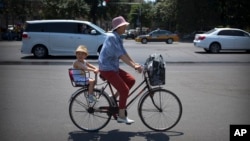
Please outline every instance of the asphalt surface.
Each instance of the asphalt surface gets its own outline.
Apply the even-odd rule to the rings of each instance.
[[[173,44],[157,43],[153,43],[143,44],[135,42],[132,40],[124,40],[124,45],[127,49],[128,52],[133,59],[140,63],[144,63],[145,59],[152,53],[158,53],[163,55],[164,59],[167,63],[250,63],[250,53],[243,51],[222,51],[216,54],[206,53],[203,49],[195,47],[192,43],[178,42],[174,42]],[[21,41],[11,41],[13,42],[5,41],[0,41],[0,50],[1,48],[0,57],[0,61],[2,64],[7,63],[17,64],[26,63],[28,64],[32,62],[36,64],[41,63],[45,64],[52,63],[71,63],[75,57],[58,56],[50,57],[43,59],[37,59],[30,55],[25,55],[20,53],[21,45]],[[96,60],[96,57],[90,57],[90,59]]]
[[[74,57],[50,57],[43,59],[37,59],[30,55],[24,55],[20,54],[20,42],[0,42],[0,111],[1,115],[0,126],[0,140],[7,141],[43,141],[47,140],[60,141],[114,141],[203,141],[229,141],[229,128],[230,124],[250,124],[249,109],[250,99],[249,95],[250,91],[249,86],[250,61],[249,60],[250,54],[240,51],[227,51],[217,54],[211,54],[205,53],[202,49],[196,48],[190,43],[176,43],[169,45],[162,43],[150,43],[146,45],[135,43],[130,40],[125,40],[124,43],[130,55],[139,63],[143,63],[150,53],[161,53],[166,61],[166,84],[164,87],[176,93],[181,100],[183,105],[183,115],[179,123],[172,130],[165,132],[154,132],[144,126],[140,120],[137,113],[137,101],[129,111],[129,117],[137,122],[129,126],[124,124],[118,124],[114,119],[104,128],[100,131],[95,133],[84,132],[75,127],[70,120],[68,113],[68,102],[71,94],[77,89],[71,86],[67,73],[67,69],[71,66]],[[121,67],[127,70],[136,78],[137,82],[142,79],[141,75],[129,67],[121,63]],[[97,60],[94,58],[89,58],[90,63],[97,65]]]

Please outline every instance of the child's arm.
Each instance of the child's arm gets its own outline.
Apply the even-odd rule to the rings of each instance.
[[[87,65],[87,69],[90,71],[92,71],[96,73],[99,71],[98,68],[91,64],[87,62],[86,65]]]
[[[80,62],[74,62],[73,67],[77,69],[82,69],[84,71],[92,71],[96,73],[98,73],[99,69],[98,71],[98,68],[91,64],[87,62],[86,63],[86,67],[83,67]]]

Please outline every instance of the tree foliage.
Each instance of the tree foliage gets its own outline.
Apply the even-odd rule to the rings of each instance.
[[[43,13],[43,18],[48,19],[55,19],[59,18],[68,19],[74,19],[80,17],[86,17],[87,13],[88,15],[89,8],[87,4],[86,4],[84,0],[43,0],[43,8],[42,15]]]
[[[234,0],[177,0],[177,29],[182,32],[190,32],[196,30],[208,30],[215,27],[235,27],[245,29],[249,28],[250,26],[247,21],[249,21],[250,19],[250,13],[249,9],[250,5],[250,1],[248,0],[240,0],[242,1]]]
[[[242,1],[234,0],[220,0],[222,1],[218,1],[218,8],[220,15],[222,23],[222,25],[227,26],[229,26],[241,28],[246,28],[246,27],[250,28],[250,23],[249,25],[250,17],[250,11],[249,6],[250,8],[250,1],[248,0],[240,0]]]
[[[21,21],[24,22],[25,18],[26,15],[28,14],[26,10],[28,9],[25,6],[25,1],[15,0],[2,0],[0,1],[1,3],[2,8],[1,6],[0,10],[0,14],[3,14],[7,20],[10,17],[12,17]]]
[[[177,7],[176,0],[166,0],[164,1],[160,1],[155,4],[151,11],[152,15],[153,21],[156,21],[154,25],[156,27],[163,28],[172,29],[176,28],[176,9]]]
[[[136,4],[132,5],[130,11],[128,15],[128,20],[131,24],[131,27],[141,27],[139,26],[147,27],[151,27],[152,25],[151,19],[152,17],[151,11],[152,7],[152,5],[143,3],[143,4],[139,5],[141,4]]]
[[[108,0],[106,4],[104,2],[107,0],[40,0],[36,6],[32,5],[26,0],[0,0],[4,7],[0,9],[0,13],[7,19],[10,17],[17,19],[23,22],[25,21],[27,17],[34,19],[70,19],[83,18],[95,23],[98,22],[110,26],[112,18],[120,15],[125,17],[130,23],[131,28],[142,26],[148,27],[154,29],[159,27],[173,31],[186,32],[191,32],[197,30],[208,30],[212,28],[220,26],[225,27],[235,27],[250,30],[249,20],[250,21],[250,0],[156,0],[154,3],[150,2],[145,2],[142,0]]]

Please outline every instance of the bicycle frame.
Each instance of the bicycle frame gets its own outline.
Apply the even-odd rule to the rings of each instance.
[[[139,84],[129,93],[128,97],[132,96],[145,82],[146,85],[138,92],[140,93],[137,93],[135,97],[134,97],[127,103],[126,108],[130,108],[129,107],[142,93],[146,90],[151,91],[152,89],[150,85],[149,86],[148,77],[146,75],[146,71],[143,71],[144,80]],[[104,87],[102,87],[102,92],[106,90],[104,89],[108,88],[106,87],[109,86],[109,88],[113,97],[115,96],[111,83],[106,80],[107,81]],[[114,101],[115,99],[114,103],[111,103],[116,105],[114,106],[118,106],[117,103],[118,102],[115,98]]]
[[[126,106],[125,115],[128,116],[127,109],[133,105],[138,97],[138,113],[142,123],[150,129],[157,131],[165,131],[170,129],[174,127],[179,121],[181,117],[182,113],[182,106],[181,102],[177,96],[172,92],[163,88],[159,85],[155,87],[155,86],[150,85],[150,78],[145,67],[142,73],[143,76],[142,81],[131,89],[128,95],[128,98],[131,97],[127,102]],[[91,132],[93,131],[97,131],[103,128],[108,124],[112,117],[117,120],[119,112],[119,101],[116,97],[113,86],[105,79],[103,83],[97,84],[97,75],[95,72],[95,84],[103,86],[100,88],[94,87],[94,94],[99,101],[95,102],[91,102],[87,99],[88,97],[88,84],[81,87],[72,94],[70,99],[69,110],[70,117],[73,123],[80,129]],[[108,86],[110,91],[105,91]],[[74,85],[72,86],[79,87],[78,85]]]

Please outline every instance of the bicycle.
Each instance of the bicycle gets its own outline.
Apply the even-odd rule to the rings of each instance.
[[[138,113],[140,118],[145,126],[152,130],[157,131],[166,131],[174,127],[179,121],[182,115],[182,105],[180,100],[177,95],[170,91],[159,86],[154,87],[150,86],[149,80],[146,69],[142,73],[144,78],[140,84],[135,87],[129,95],[129,97],[133,95],[140,87],[144,86],[131,100],[127,102],[127,110],[131,106],[134,101],[142,95],[138,103]],[[118,106],[119,101],[115,98],[113,89],[111,85],[108,81],[104,80],[104,86],[100,89],[94,88],[94,94],[99,102],[89,103],[87,99],[88,91],[88,87],[82,87],[73,93],[70,99],[69,110],[69,114],[72,121],[74,125],[80,129],[88,132],[92,132],[100,130],[108,124],[112,116],[116,121],[119,109]],[[111,96],[105,91],[108,86],[111,93]],[[97,82],[97,75],[95,75],[96,80]]]

